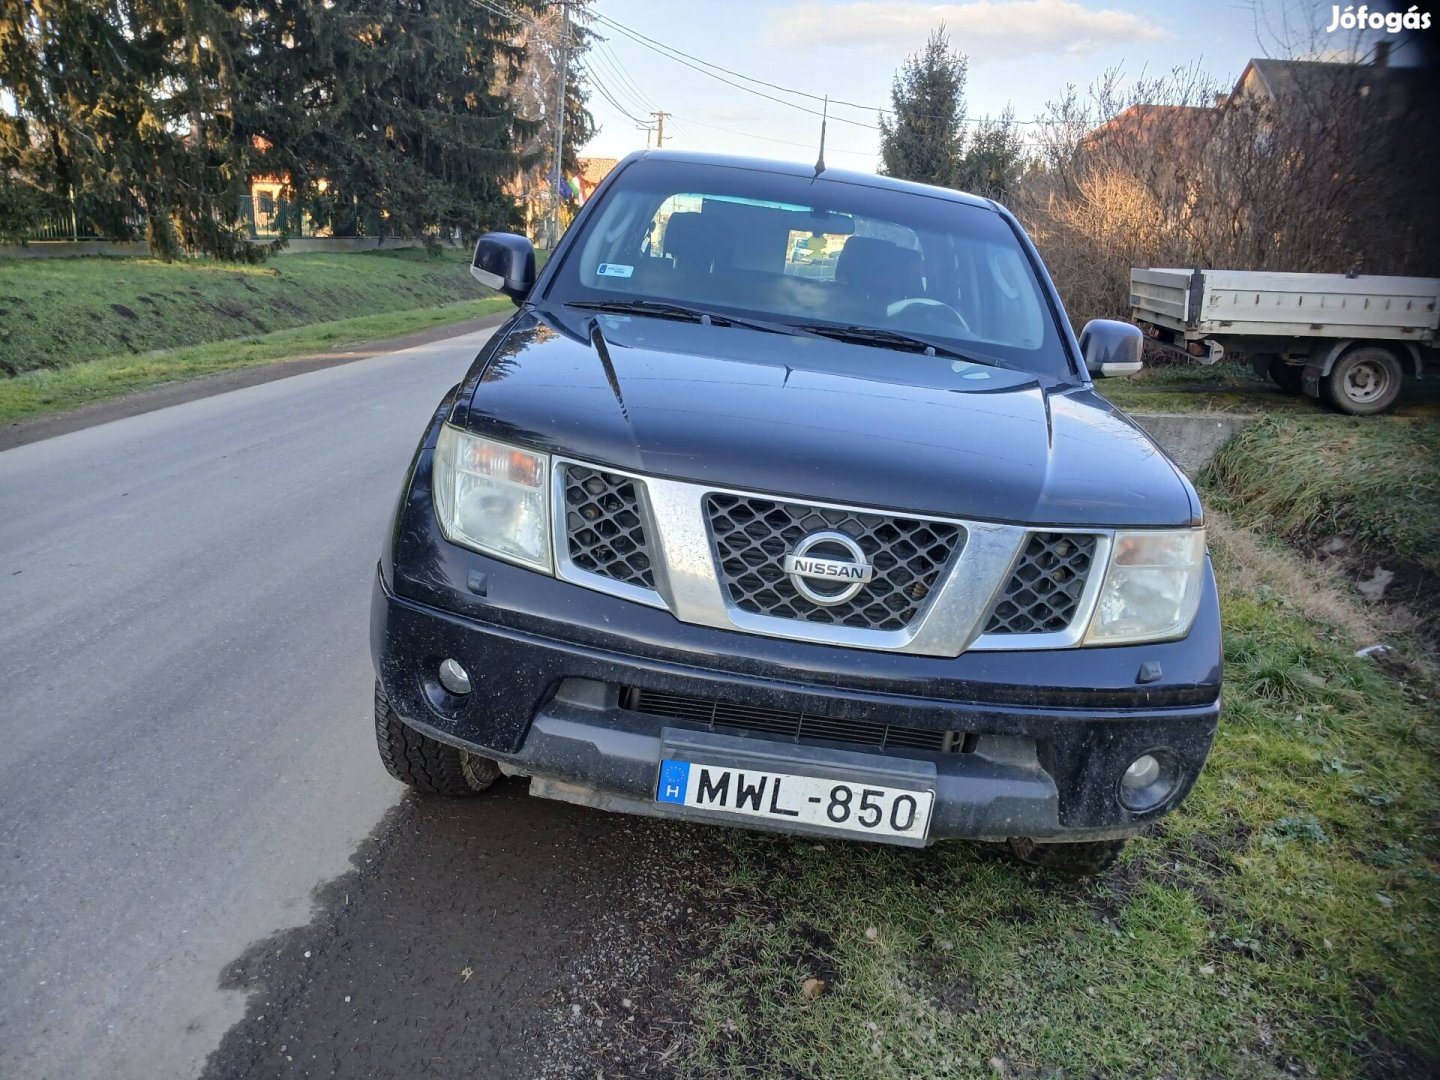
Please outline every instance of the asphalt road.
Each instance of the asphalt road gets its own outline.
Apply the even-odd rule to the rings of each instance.
[[[622,883],[692,832],[529,799],[516,781],[482,803],[434,804],[408,797],[380,770],[369,725],[368,599],[383,527],[425,419],[485,340],[485,331],[124,419],[0,453],[0,1075],[8,1078],[326,1075],[514,1075],[543,1072],[550,1015],[570,1012],[566,987],[624,903]],[[632,982],[654,957],[628,946]]]

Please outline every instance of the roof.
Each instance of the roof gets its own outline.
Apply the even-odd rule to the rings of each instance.
[[[581,176],[587,183],[597,184],[618,164],[619,158],[582,157],[577,159]]]
[[[1232,98],[1240,98],[1253,88],[1275,101],[1292,102],[1312,102],[1322,108],[1335,101],[1354,96],[1374,98],[1376,103],[1398,115],[1405,112],[1420,90],[1424,72],[1420,68],[1385,65],[1254,58],[1247,65],[1236,84]]]
[[[770,159],[676,150],[635,151],[622,160],[621,165],[640,159],[717,166],[808,178],[815,177],[815,166]],[[818,177],[821,181],[848,184],[919,195],[994,210],[998,205],[990,200],[952,189],[918,183],[875,174],[827,167]]]
[[[1082,141],[1087,145],[1096,146],[1108,143],[1151,143],[1162,139],[1183,149],[1202,142],[1210,132],[1217,114],[1214,107],[1150,104],[1142,103],[1129,106],[1111,118],[1085,134]]]

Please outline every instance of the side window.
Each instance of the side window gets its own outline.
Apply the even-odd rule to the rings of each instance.
[[[1041,347],[1044,336],[1044,321],[1036,289],[1031,286],[1027,270],[1017,249],[986,244],[984,248],[990,299],[995,317],[987,321],[987,331],[992,340],[1019,348],[1034,349]]]
[[[955,249],[953,285],[946,284],[944,299],[960,313],[976,339],[1023,349],[1037,349],[1043,344],[1046,323],[1037,292],[1020,251],[1012,247],[980,242],[960,242]]]

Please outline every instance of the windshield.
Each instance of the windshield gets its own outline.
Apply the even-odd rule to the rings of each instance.
[[[797,326],[865,327],[924,338],[965,354],[1043,375],[1067,377],[1072,370],[1030,261],[1007,222],[990,209],[902,191],[719,165],[642,159],[619,174],[563,261],[546,297],[552,301],[587,304],[649,300]]]

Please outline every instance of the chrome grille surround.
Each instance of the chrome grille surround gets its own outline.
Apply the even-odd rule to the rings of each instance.
[[[663,567],[658,564],[655,523],[649,507],[645,478],[579,462],[555,459],[552,465],[552,541],[554,549],[556,576],[572,583],[654,607],[669,607],[655,585],[663,575]],[[633,561],[619,563],[627,569],[620,577],[606,572],[614,563],[607,552],[603,559],[597,556],[591,543],[581,540],[572,548],[572,514],[576,522],[575,532],[594,522],[608,521],[607,530],[626,537],[625,552]],[[649,579],[639,573],[640,567],[633,559],[637,549],[643,547]],[[584,481],[598,479],[599,492],[585,491]],[[593,519],[581,510],[588,505],[594,511]],[[572,468],[579,483],[571,484]]]
[[[571,562],[582,570],[620,582],[652,590],[655,584],[645,529],[637,492],[637,482],[631,478],[570,463],[564,469],[566,517],[565,526],[568,556]]]
[[[1036,531],[1032,534],[1000,596],[993,605],[984,632],[1004,635],[1064,632],[1072,623],[1091,574],[1095,573],[1094,556],[1098,539],[1092,534]]]
[[[554,457],[552,533],[557,578],[669,612],[683,623],[825,645],[953,658],[964,652],[1065,648],[1079,646],[1096,604],[1113,539],[1111,530],[1055,527],[1039,528],[942,517],[874,507],[857,507],[771,493],[760,493],[631,472],[602,465]],[[914,617],[901,629],[877,629],[758,614],[736,605],[720,575],[705,502],[711,494],[803,505],[817,510],[896,517],[961,529],[964,539],[935,580]],[[596,574],[570,558],[566,521],[566,469],[571,465],[631,481],[648,550],[654,588]],[[1025,633],[984,633],[994,605],[1023,555],[1033,532],[1095,536],[1094,561],[1069,626],[1062,632]]]
[[[711,492],[705,499],[705,508],[716,549],[717,567],[732,603],[743,611],[758,615],[884,631],[903,630],[921,610],[944,569],[964,543],[965,533],[959,525],[886,514],[832,509],[795,502]],[[782,558],[807,536],[828,530],[843,533],[857,543],[873,568],[874,576],[853,598],[829,607],[814,603],[800,593],[782,567]]]

